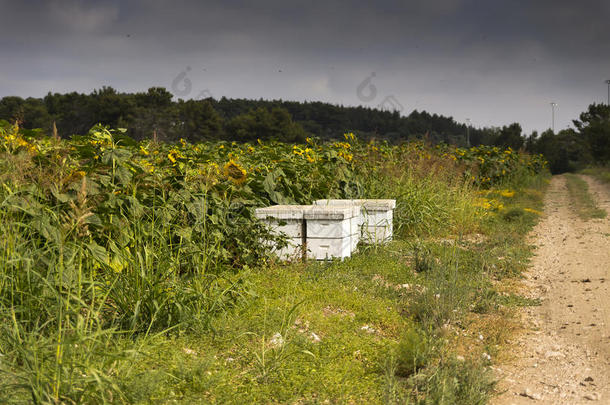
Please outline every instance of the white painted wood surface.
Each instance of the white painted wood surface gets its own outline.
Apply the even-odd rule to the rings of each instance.
[[[286,235],[289,244],[286,248],[276,249],[274,253],[282,260],[292,259],[301,257],[304,246],[307,251],[307,257],[318,260],[324,260],[334,258],[343,259],[349,257],[357,248],[359,241],[370,244],[385,243],[392,239],[393,225],[393,210],[396,205],[395,200],[347,200],[332,199],[328,200],[318,200],[312,205],[278,205],[255,209],[255,216],[271,228],[273,233]]]

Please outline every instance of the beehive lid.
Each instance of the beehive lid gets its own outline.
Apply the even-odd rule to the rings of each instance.
[[[262,208],[255,208],[255,216],[260,219],[272,218],[277,219],[291,219],[302,220],[304,211],[312,206],[306,205],[276,205]]]
[[[395,209],[396,205],[396,200],[392,199],[366,199],[362,200],[357,200],[364,209],[372,211],[384,211],[391,210]]]
[[[345,205],[332,205],[324,206],[314,205],[304,211],[304,219],[309,220],[340,220],[349,219],[359,215],[360,207]]]
[[[315,206],[331,206],[352,205],[356,205],[361,206],[367,210],[372,211],[385,211],[395,209],[396,204],[396,200],[392,199],[323,199],[315,201]]]

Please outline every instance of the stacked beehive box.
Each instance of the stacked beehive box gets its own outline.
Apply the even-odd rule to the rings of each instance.
[[[342,259],[350,256],[355,249],[358,243],[360,235],[359,223],[360,213],[360,207],[356,206],[313,206],[304,211],[304,219],[306,223],[306,244],[308,253],[308,257],[318,259],[340,258]]]
[[[317,200],[314,204],[320,206],[333,206],[352,205],[361,207],[361,242],[368,244],[372,244],[385,243],[392,240],[393,228],[393,211],[396,205],[396,201],[392,199],[355,199],[351,200],[333,199],[328,199],[324,200]]]
[[[321,260],[333,258],[343,259],[350,256],[356,249],[360,240],[368,244],[389,242],[392,238],[392,230],[393,210],[395,206],[395,200],[317,200],[313,206],[297,205],[279,205],[256,209],[255,215],[270,227],[273,232],[286,234],[289,246],[274,251],[280,259],[300,258],[305,254],[310,258]]]
[[[286,234],[288,246],[278,249],[274,249],[274,253],[282,260],[294,259],[302,257],[306,239],[306,235],[304,227],[303,215],[304,211],[311,207],[304,205],[277,205],[269,207],[255,209],[255,216],[269,226],[274,233],[279,234]]]

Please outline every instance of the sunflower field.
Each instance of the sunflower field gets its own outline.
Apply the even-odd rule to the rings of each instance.
[[[471,175],[471,180],[477,185],[484,188],[488,188],[501,185],[516,178],[518,176],[523,176],[534,175],[541,172],[547,168],[548,163],[542,155],[526,155],[515,151],[511,148],[504,149],[494,146],[481,145],[469,148],[455,148],[452,150],[444,152],[443,156],[449,157],[455,161],[465,164],[469,169],[466,173]]]
[[[64,140],[1,121],[0,126],[0,233],[0,351],[10,362],[0,363],[0,370],[9,374],[0,387],[26,387],[35,402],[81,402],[85,394],[89,402],[104,402],[121,391],[119,387],[100,383],[111,377],[112,367],[94,372],[87,368],[86,351],[74,349],[74,344],[95,346],[114,344],[109,337],[116,333],[135,335],[175,329],[210,328],[210,318],[242,300],[247,279],[236,269],[253,269],[273,259],[260,238],[275,238],[253,216],[254,208],[274,204],[308,204],[319,198],[396,198],[395,231],[399,236],[430,231],[432,226],[450,228],[455,216],[440,199],[454,194],[454,188],[498,186],[524,173],[538,174],[546,168],[543,158],[491,147],[457,148],[446,146],[432,147],[417,141],[394,146],[383,142],[361,142],[350,132],[341,141],[324,143],[308,138],[306,144],[211,142],[191,144],[183,140],[175,144],[147,141],[137,142],[117,130],[98,125],[84,135]],[[446,186],[411,181],[418,174],[451,177]],[[69,392],[69,400],[61,396]]]
[[[498,186],[523,172],[535,174],[544,170],[546,163],[543,158],[487,146],[466,149],[443,146],[432,148],[416,142],[393,146],[383,143],[359,143],[353,133],[346,134],[344,141],[323,144],[309,137],[304,145],[259,142],[255,145],[221,142],[190,144],[183,140],[176,144],[137,142],[117,130],[95,125],[85,136],[74,136],[68,141],[41,137],[37,131],[24,130],[4,122],[0,128],[0,151],[12,156],[4,165],[19,163],[23,175],[19,179],[3,169],[3,200],[16,207],[22,221],[37,224],[33,230],[43,241],[55,236],[60,228],[70,230],[63,238],[78,236],[99,259],[99,267],[121,262],[123,255],[130,255],[129,247],[134,245],[136,234],[127,231],[132,223],[164,225],[169,248],[202,256],[204,268],[178,263],[178,272],[206,271],[215,266],[253,264],[265,256],[264,248],[256,243],[263,232],[252,216],[253,208],[275,204],[308,204],[318,198],[363,198],[380,197],[397,198],[388,190],[375,190],[371,175],[420,161],[440,162],[462,172],[465,178],[480,187]],[[45,210],[50,210],[63,223],[61,227],[52,226]]]

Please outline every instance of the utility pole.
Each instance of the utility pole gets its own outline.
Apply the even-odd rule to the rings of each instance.
[[[467,126],[467,147],[469,147],[471,146],[470,141],[470,133],[469,135],[470,130],[471,120],[468,118],[466,118]]]
[[[557,105],[557,103],[553,102],[550,103],[550,104],[552,108],[552,127],[553,134],[555,131],[555,108]]]
[[[608,86],[608,98],[607,105],[609,105],[610,107],[610,80],[606,80],[605,82]]]

